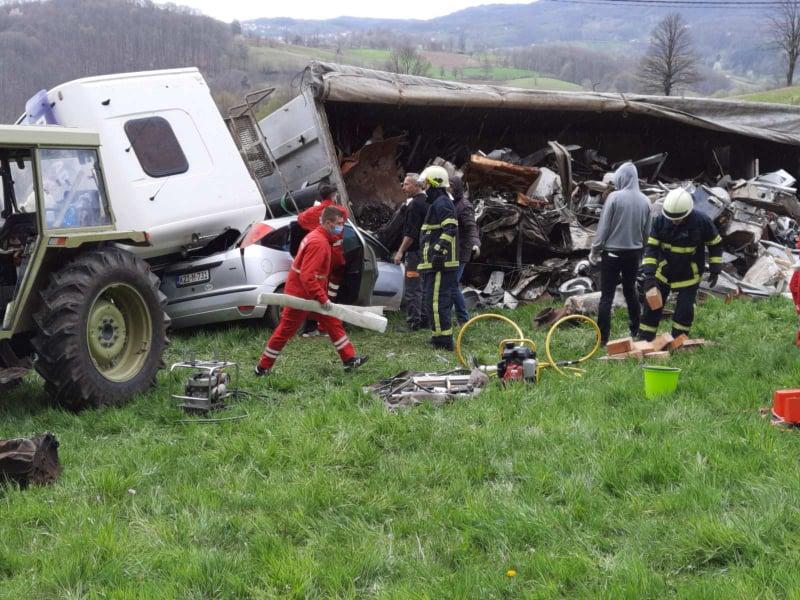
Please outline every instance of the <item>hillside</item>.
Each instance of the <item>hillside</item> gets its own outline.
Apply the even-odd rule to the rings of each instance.
[[[534,70],[499,66],[495,65],[483,66],[478,58],[454,52],[422,52],[432,65],[427,76],[441,79],[493,84],[544,90],[581,90],[581,86],[571,82],[545,76]],[[251,68],[266,75],[269,80],[269,75],[281,77],[288,73],[297,74],[313,59],[378,69],[384,69],[390,54],[389,49],[353,48],[343,48],[338,52],[332,48],[316,48],[287,44],[274,44],[272,45],[251,45],[249,49]]]
[[[760,92],[738,96],[739,99],[757,102],[764,102],[785,104],[796,105],[800,104],[800,86],[792,86]]]
[[[229,25],[173,5],[164,7],[132,0],[56,0],[47,2],[0,3],[0,122],[10,122],[24,111],[25,101],[38,91],[72,79],[109,73],[191,66],[200,68],[220,100],[227,94],[238,95],[252,84],[246,70],[248,48],[234,33]]]
[[[542,0],[530,4],[512,5],[488,5],[468,8],[443,17],[426,20],[387,20],[347,17],[325,20],[259,19],[242,24],[246,29],[270,37],[299,36],[303,38],[332,39],[344,33],[381,32],[385,35],[406,35],[437,41],[446,49],[459,49],[473,51],[496,48],[523,47],[533,44],[569,43],[617,54],[643,51],[647,44],[650,30],[672,8],[637,6],[618,6],[566,3]],[[705,6],[686,6],[681,12],[692,28],[697,49],[706,65],[749,77],[766,75],[777,70],[775,53],[767,49],[763,42],[763,33],[766,23],[764,12],[758,9],[717,9]]]

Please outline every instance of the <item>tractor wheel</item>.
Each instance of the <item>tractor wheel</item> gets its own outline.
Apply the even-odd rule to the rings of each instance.
[[[58,405],[74,410],[107,405],[118,406],[154,385],[157,371],[163,367],[162,353],[168,341],[166,335],[169,319],[164,311],[166,298],[159,290],[159,281],[145,262],[129,253],[113,246],[91,250],[78,256],[52,276],[50,285],[41,293],[42,309],[34,316],[38,329],[33,341],[37,356],[35,368],[47,383],[46,388]]]

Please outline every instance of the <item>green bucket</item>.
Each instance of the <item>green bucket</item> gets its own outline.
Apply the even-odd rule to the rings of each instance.
[[[681,369],[673,367],[646,365],[642,367],[644,372],[644,386],[645,396],[649,399],[662,395],[667,395],[672,393],[676,390]]]

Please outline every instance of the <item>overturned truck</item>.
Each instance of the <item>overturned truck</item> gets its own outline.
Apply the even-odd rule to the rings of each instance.
[[[578,179],[602,179],[604,171],[625,160],[640,159],[642,179],[665,191],[664,180],[676,184],[694,181],[714,187],[720,179],[750,180],[762,174],[783,169],[795,177],[800,169],[800,109],[789,106],[712,99],[526,90],[451,82],[317,62],[305,69],[299,96],[259,122],[278,168],[260,183],[270,201],[320,181],[335,183],[358,221],[364,228],[377,230],[386,223],[405,198],[399,186],[404,171],[418,172],[436,159],[464,171],[473,202],[480,205],[484,243],[492,260],[472,270],[485,282],[490,271],[499,267],[508,270],[548,261],[572,277],[572,265],[565,265],[562,258],[585,254],[591,241],[591,215],[580,215]],[[560,200],[548,205],[521,192],[502,177],[489,181],[481,177],[481,168],[492,172],[491,160],[508,163],[507,155],[495,149],[510,149],[523,179],[527,168],[532,190],[547,163],[557,175]]]

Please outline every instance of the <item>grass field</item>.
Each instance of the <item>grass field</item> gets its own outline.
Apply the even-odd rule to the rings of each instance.
[[[793,105],[800,104],[800,86],[794,86],[792,87],[787,87],[738,96],[739,99],[747,100],[757,102],[763,102],[787,104]]]
[[[525,69],[519,69],[511,67],[506,67],[492,66],[488,72],[482,67],[467,67],[463,69],[463,77],[466,79],[482,79],[480,80],[492,79],[498,81],[506,81],[510,80],[538,76],[536,72]]]
[[[784,299],[760,303],[712,301],[699,309],[694,333],[721,344],[672,358],[683,371],[677,395],[659,400],[643,400],[641,369],[635,364],[590,363],[583,379],[565,379],[547,372],[538,387],[491,388],[478,397],[436,409],[429,406],[394,415],[361,391],[361,386],[405,369],[447,369],[455,365],[451,355],[426,349],[424,333],[375,335],[353,330],[352,339],[372,358],[359,372],[344,375],[327,340],[293,340],[282,357],[272,380],[255,380],[249,370],[263,343],[264,330],[246,325],[174,334],[167,362],[189,355],[227,357],[243,362],[243,388],[270,397],[240,401],[220,416],[250,415],[243,421],[216,425],[180,424],[181,414],[168,397],[170,379],[162,373],[157,389],[122,408],[71,414],[49,408],[35,376],[1,399],[0,438],[54,431],[58,436],[64,473],[50,488],[0,489],[0,598],[482,598],[785,598],[800,594],[800,472],[797,468],[800,434],[773,428],[758,413],[776,388],[797,386],[800,375],[793,306]],[[499,326],[486,326],[470,338],[469,350],[490,359],[490,348],[507,333]],[[572,331],[559,345],[561,356],[580,351],[582,332]],[[510,313],[527,330],[537,306]],[[616,333],[624,332],[622,315],[617,315]]]
[[[570,82],[546,77],[540,77],[527,77],[506,81],[504,85],[529,89],[553,90],[558,91],[582,91],[583,88],[579,85]]]

